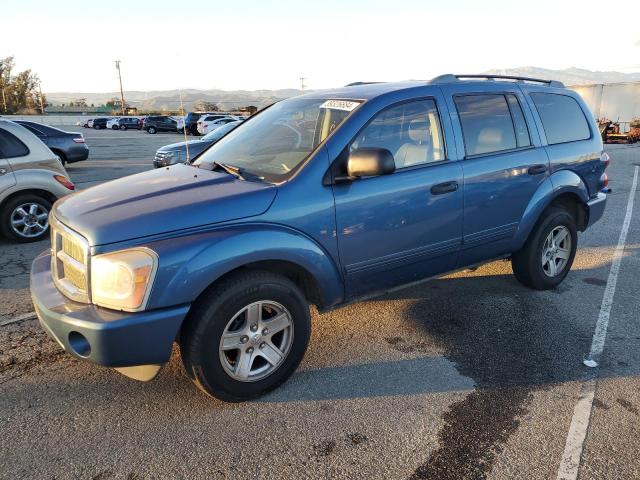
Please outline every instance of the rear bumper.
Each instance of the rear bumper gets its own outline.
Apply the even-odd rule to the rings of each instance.
[[[87,159],[89,155],[89,148],[85,145],[75,144],[66,151],[67,162],[73,162],[82,161]]]
[[[602,216],[605,209],[607,197],[606,193],[599,192],[597,196],[587,202],[588,212],[588,219],[587,228],[590,227],[599,220]]]
[[[48,251],[35,258],[31,272],[31,295],[39,321],[47,333],[54,339],[68,352],[78,358],[109,367],[125,367],[165,363],[170,357],[172,346],[181,324],[189,309],[188,305],[136,313],[122,312],[101,308],[94,305],[75,302],[62,295],[54,286],[51,275],[51,257]]]

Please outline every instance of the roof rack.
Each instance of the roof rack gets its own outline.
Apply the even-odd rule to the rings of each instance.
[[[508,80],[517,82],[542,84],[558,88],[564,88],[564,84],[561,81],[540,79],[528,77],[503,75],[481,74],[445,74],[434,78],[429,82],[430,84],[449,83],[454,83],[466,79],[483,79],[488,81],[503,80]]]
[[[353,82],[346,85],[344,86],[347,87],[363,85],[374,84],[385,83],[383,82],[378,82],[374,81],[372,82],[368,82],[356,81],[358,82]]]

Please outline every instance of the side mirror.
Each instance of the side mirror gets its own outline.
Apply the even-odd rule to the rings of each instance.
[[[393,156],[390,151],[384,148],[365,148],[354,149],[349,155],[347,162],[347,172],[349,179],[353,179],[361,177],[372,176],[376,176],[390,174],[395,171],[395,162]]]

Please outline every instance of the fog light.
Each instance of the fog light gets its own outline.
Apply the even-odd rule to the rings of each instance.
[[[85,358],[89,356],[91,352],[91,347],[88,341],[85,336],[75,331],[71,331],[68,336],[68,341],[69,345],[74,352],[78,355]]]

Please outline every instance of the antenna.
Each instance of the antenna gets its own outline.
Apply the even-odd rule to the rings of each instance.
[[[183,134],[185,143],[186,151],[186,163],[189,164],[191,163],[189,148],[187,137],[186,122],[186,117],[184,108],[183,103],[183,98],[182,91],[180,88],[179,90],[180,110],[183,117]]]

